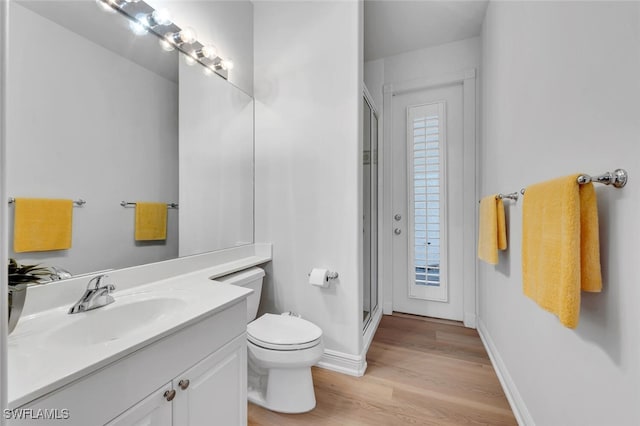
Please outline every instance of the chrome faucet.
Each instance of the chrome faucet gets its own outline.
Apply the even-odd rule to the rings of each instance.
[[[100,286],[103,279],[109,277],[103,274],[92,278],[89,282],[86,290],[82,297],[70,308],[68,313],[71,314],[83,312],[105,306],[116,301],[110,294],[116,287],[112,284],[107,284]]]

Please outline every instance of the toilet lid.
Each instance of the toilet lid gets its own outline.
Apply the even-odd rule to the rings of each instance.
[[[320,339],[322,335],[322,330],[314,324],[306,320],[294,316],[284,315],[265,314],[247,325],[247,332],[249,340],[261,346],[263,342],[271,346],[302,346],[309,347],[308,343],[314,342]]]

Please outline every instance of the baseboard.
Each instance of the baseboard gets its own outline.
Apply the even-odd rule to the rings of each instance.
[[[383,314],[386,315],[391,315],[393,312],[393,307],[392,302],[384,302],[383,305]]]
[[[513,412],[519,425],[522,426],[536,426],[527,407],[505,365],[482,320],[479,320],[477,330],[488,354]]]
[[[477,321],[475,313],[471,313],[465,312],[463,315],[463,323],[465,327],[475,329],[477,328]]]
[[[354,355],[328,349],[325,349],[321,359],[316,365],[319,367],[345,374],[358,377],[363,376],[367,366],[366,358],[359,355]]]

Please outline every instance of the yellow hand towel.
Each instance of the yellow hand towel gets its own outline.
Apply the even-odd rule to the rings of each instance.
[[[507,246],[505,214],[503,200],[497,199],[495,194],[483,198],[480,204],[480,208],[478,250],[478,258],[490,264],[494,265],[498,263],[498,249],[502,250],[506,250]]]
[[[570,328],[578,327],[580,304],[580,291],[599,292],[602,287],[600,264],[597,207],[596,193],[593,184],[579,185],[576,174],[527,187],[524,199],[523,214],[522,266],[524,293],[544,309],[557,315],[563,325]]]
[[[166,240],[167,219],[167,205],[164,203],[140,202],[136,202],[135,227],[135,241]]]
[[[39,199],[17,198],[15,202],[14,233],[14,253],[70,249],[72,244],[72,229],[73,201],[58,199]]]

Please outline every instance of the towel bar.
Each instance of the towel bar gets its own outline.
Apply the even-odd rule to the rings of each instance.
[[[510,199],[516,201],[518,201],[519,196],[517,192],[511,192],[513,193],[506,194],[498,193],[500,194],[496,195],[496,199]]]
[[[74,205],[80,207],[87,203],[86,201],[82,199],[77,199],[79,200],[73,200]],[[8,200],[9,205],[10,204],[14,204],[15,203],[15,199],[14,197],[10,197]]]
[[[621,188],[625,186],[628,180],[628,174],[626,170],[622,169],[617,169],[613,172],[606,172],[600,175],[592,176],[584,174],[580,175],[577,179],[577,183],[581,185],[586,184],[591,182],[600,183],[607,185],[612,185],[617,188]],[[525,193],[525,188],[523,188],[519,191],[524,195]]]
[[[505,194],[500,193],[495,196],[496,201],[497,200],[502,199],[512,199],[510,200],[518,201],[519,197],[517,192],[511,192],[513,193]],[[482,201],[480,200],[477,202],[479,203]]]
[[[625,186],[627,182],[628,178],[628,173],[623,169],[617,169],[613,172],[607,172],[600,175],[595,176],[585,175],[580,175],[577,179],[578,184],[584,184],[588,183],[593,182],[601,183],[607,185],[612,185],[617,188],[621,188]]]
[[[121,201],[120,204],[123,207],[132,207],[136,206],[136,203],[135,202],[131,202]],[[177,203],[167,203],[167,208],[173,209],[177,209],[179,208],[179,204]]]

